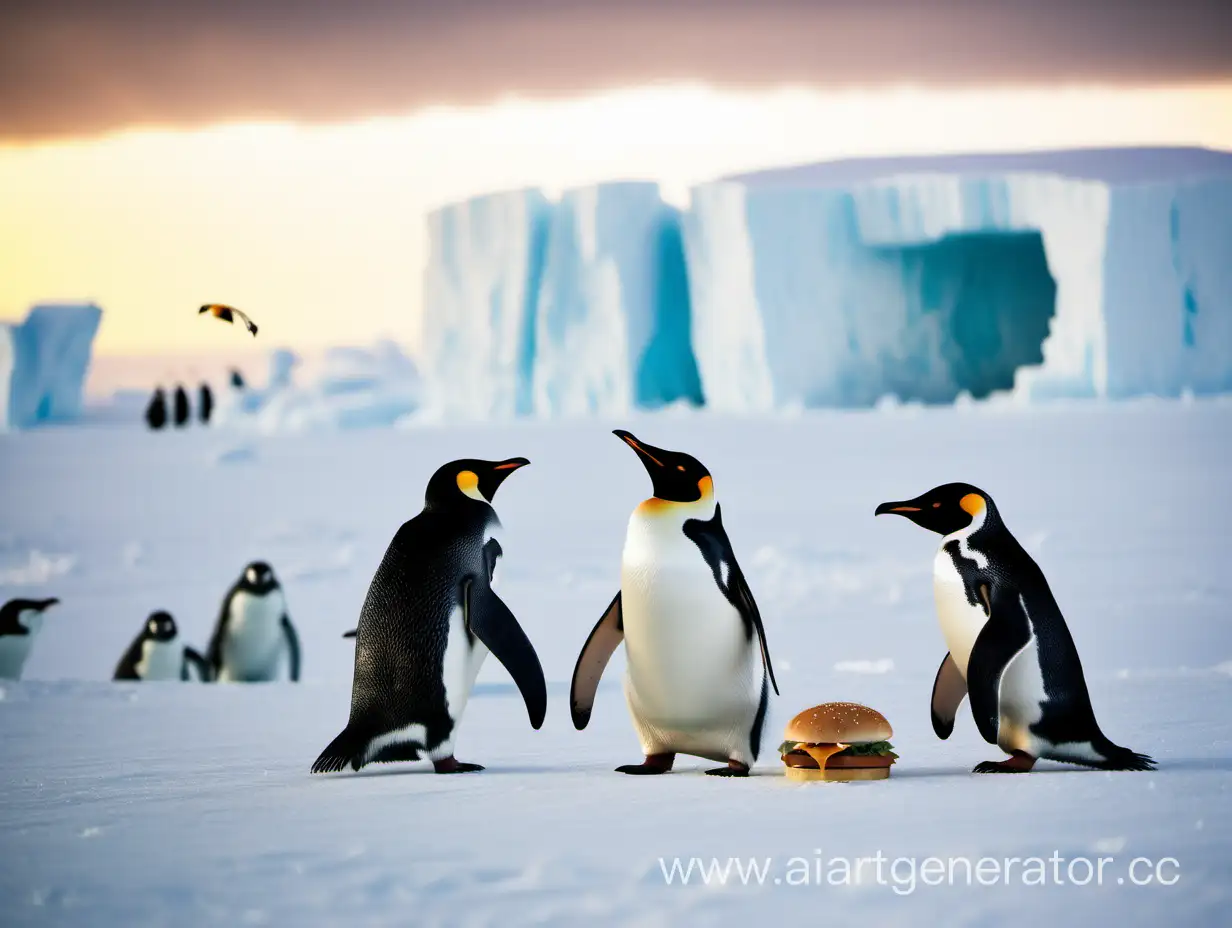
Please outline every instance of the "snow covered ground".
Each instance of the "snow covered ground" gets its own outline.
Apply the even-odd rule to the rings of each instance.
[[[0,921],[5,925],[448,925],[599,924],[1138,925],[1225,924],[1232,901],[1232,626],[1232,523],[1232,402],[1216,401],[888,410],[746,420],[671,412],[610,422],[541,422],[262,437],[205,430],[160,434],[101,424],[0,436],[0,596],[60,596],[20,682],[0,684]],[[608,432],[622,425],[657,445],[691,451],[711,467],[729,532],[763,613],[783,695],[774,702],[756,778],[710,779],[687,757],[670,777],[624,778],[611,769],[639,757],[619,686],[622,654],[610,665],[589,729],[570,726],[566,688],[579,647],[615,589],[626,517],[650,486],[637,458]],[[506,673],[489,660],[461,729],[459,758],[488,765],[477,775],[438,778],[418,765],[377,765],[359,773],[313,778],[307,768],[347,719],[352,644],[339,636],[354,623],[370,577],[397,525],[418,511],[428,474],[453,457],[518,455],[534,462],[503,485],[496,502],[507,532],[499,589],[538,648],[549,682],[549,718],[536,733]],[[936,538],[901,520],[873,519],[874,506],[958,478],[983,486],[1047,574],[1080,648],[1097,714],[1111,739],[1158,758],[1158,772],[1111,775],[1044,764],[1027,777],[972,777],[970,767],[1000,754],[980,740],[965,707],[950,741],[937,741],[929,726],[928,693],[944,648],[932,609],[930,571]],[[254,557],[269,559],[283,580],[305,650],[305,682],[293,685],[110,684],[118,656],[151,610],[170,609],[190,642],[205,645],[223,590]],[[889,716],[901,758],[887,783],[787,784],[774,749],[785,721],[805,706],[839,698],[867,702]],[[665,882],[673,857],[772,859],[763,884]],[[957,885],[910,884],[906,857],[941,858]],[[968,884],[960,858],[998,860],[995,885]],[[860,885],[831,885],[847,861],[881,852],[884,870],[863,864]],[[1004,878],[1004,858],[1046,858],[1046,885],[1027,885],[1025,861]],[[1097,882],[1070,859],[1112,858]],[[1133,885],[1128,867],[1141,856],[1134,876],[1180,877],[1173,885]]]

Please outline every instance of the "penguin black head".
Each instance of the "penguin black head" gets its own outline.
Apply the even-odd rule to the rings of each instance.
[[[875,510],[875,515],[892,514],[904,516],[924,528],[944,536],[968,527],[977,519],[986,519],[995,515],[996,511],[992,499],[983,491],[967,483],[953,483],[939,486],[914,499],[881,503]]]
[[[34,599],[19,598],[10,600],[0,607],[0,626],[6,626],[11,619],[15,624],[20,625],[19,619],[22,613],[29,612],[42,613],[51,606],[59,604],[58,598]]]
[[[143,636],[148,639],[161,642],[170,641],[176,637],[177,629],[173,617],[165,611],[156,611],[147,618]]]
[[[638,455],[652,480],[654,497],[667,502],[689,503],[698,501],[712,491],[713,481],[709,471],[700,461],[688,454],[670,451],[652,446],[640,441],[628,431],[617,429],[613,433],[632,448]]]
[[[500,461],[490,461],[474,459],[464,459],[453,461],[440,467],[433,475],[428,484],[426,492],[426,506],[434,508],[447,507],[458,504],[467,499],[490,504],[501,483],[514,471],[530,463],[525,457],[518,457]]]
[[[240,581],[240,586],[247,591],[264,594],[278,587],[278,582],[270,565],[262,561],[253,561],[246,567]]]

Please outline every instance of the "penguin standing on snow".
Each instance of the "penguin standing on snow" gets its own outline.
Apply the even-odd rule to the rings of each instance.
[[[500,524],[491,502],[500,484],[515,470],[529,463],[524,457],[502,461],[460,460],[442,466],[429,480],[423,512],[402,525],[391,542],[368,590],[357,627],[351,709],[347,727],[325,748],[312,767],[312,773],[337,772],[349,764],[355,771],[372,762],[431,760],[437,773],[481,771],[481,765],[458,762],[453,755],[457,730],[479,669],[489,650],[512,676],[522,695],[533,728],[540,729],[546,713],[546,684],[537,654],[510,610],[491,588],[502,549],[497,537]]]
[[[188,424],[190,416],[190,410],[188,397],[183,385],[177,385],[173,395],[173,422],[176,428],[181,428]]]
[[[211,418],[214,402],[213,394],[212,390],[207,382],[202,382],[199,387],[198,413],[201,424],[208,424]]]
[[[646,445],[624,430],[614,432],[636,452],[652,479],[654,496],[637,506],[629,521],[622,557],[621,588],[585,642],[574,671],[571,689],[571,714],[577,730],[587,727],[598,683],[610,656],[623,639],[627,656],[625,695],[645,757],[644,764],[620,766],[617,771],[629,774],[668,773],[678,752],[726,763],[707,774],[745,777],[759,753],[771,685],[777,692],[762,620],[724,528],[709,471],[694,457]]]
[[[1012,755],[1004,761],[980,763],[973,772],[1028,772],[1039,757],[1107,770],[1148,770],[1154,767],[1153,759],[1112,743],[1102,734],[1094,715],[1076,646],[1042,571],[1005,526],[991,497],[971,484],[955,483],[940,486],[913,500],[881,503],[875,514],[898,514],[944,537],[934,561],[934,595],[940,623],[949,651],[937,672],[932,697],[932,724],[938,737],[948,739],[963,695],[969,696],[973,716],[982,737]]]
[[[207,653],[212,679],[221,682],[264,682],[278,679],[285,664],[290,682],[298,682],[300,674],[300,649],[298,637],[289,617],[282,588],[268,563],[257,561],[249,564],[226,596]]]
[[[30,599],[14,599],[7,602],[0,609],[0,679],[19,680],[35,638],[41,630],[44,610],[60,601],[55,598],[34,600]]]
[[[156,611],[149,616],[138,634],[117,664],[113,677],[114,681],[186,681],[191,679],[190,667],[194,670],[199,680],[209,681],[209,671],[206,659],[194,649],[182,643],[173,617],[165,611]]]
[[[145,419],[149,428],[153,430],[161,430],[168,422],[168,412],[166,394],[161,386],[156,388],[145,411]]]

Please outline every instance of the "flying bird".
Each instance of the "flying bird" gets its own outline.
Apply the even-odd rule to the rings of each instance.
[[[227,305],[215,303],[204,305],[199,309],[199,314],[209,313],[221,320],[232,324],[236,316],[240,318],[250,333],[255,337],[259,329],[243,311]]]

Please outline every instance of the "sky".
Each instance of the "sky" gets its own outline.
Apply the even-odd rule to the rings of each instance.
[[[831,0],[471,0],[334,4],[265,0],[72,2],[7,0],[0,13],[0,318],[20,318],[28,305],[43,299],[93,299],[106,311],[96,350],[117,355],[239,350],[246,333],[196,316],[197,305],[219,299],[251,311],[269,342],[305,348],[391,337],[416,348],[427,247],[425,213],[442,204],[489,190],[534,185],[550,190],[615,178],[658,179],[673,202],[686,203],[688,187],[726,173],[834,157],[1128,144],[1193,144],[1232,149],[1232,3],[1131,2]]]

